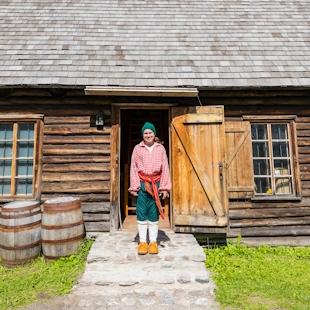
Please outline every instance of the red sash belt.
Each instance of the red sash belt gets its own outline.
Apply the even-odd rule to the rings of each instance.
[[[162,174],[151,175],[147,175],[140,172],[138,174],[140,178],[141,181],[144,182],[146,191],[151,195],[154,197],[156,205],[157,205],[159,211],[162,218],[163,219],[165,219],[165,217],[160,200],[158,190],[156,183],[160,181],[161,175]],[[152,184],[152,187],[149,185]]]

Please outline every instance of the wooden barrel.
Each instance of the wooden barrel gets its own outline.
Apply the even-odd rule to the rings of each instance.
[[[0,217],[0,255],[2,259],[2,264],[7,267],[13,267],[24,264],[37,257],[41,252],[41,210],[39,201],[30,200],[25,201],[16,201],[8,203],[2,206]]]
[[[45,259],[52,260],[72,255],[77,249],[78,245],[83,239],[85,234],[84,229],[84,224],[81,203],[78,198],[70,197],[61,197],[48,200],[44,203],[42,218],[42,249]]]

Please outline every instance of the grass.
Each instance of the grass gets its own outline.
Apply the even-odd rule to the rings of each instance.
[[[222,305],[222,309],[231,310],[235,309],[250,310],[310,310],[310,247],[303,248],[287,247],[277,247],[263,246],[255,248],[249,248],[240,244],[240,239],[237,244],[230,243],[228,246],[205,250],[207,256],[206,265],[212,272],[212,277],[217,287],[216,294],[217,301]]]
[[[61,258],[56,261],[50,262],[45,262],[44,257],[41,255],[35,260],[21,267],[13,268],[6,268],[0,265],[0,309],[16,309],[21,306],[24,306],[37,301],[42,298],[47,299],[53,296],[60,296],[69,293],[73,287],[77,282],[78,277],[82,275],[85,267],[85,261],[92,244],[94,240],[85,238],[83,242],[79,246],[77,252],[69,257],[65,258]]]

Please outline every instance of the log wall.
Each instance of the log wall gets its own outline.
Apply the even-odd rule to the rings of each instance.
[[[90,120],[90,116],[80,116],[76,117],[68,116],[48,116],[44,118],[42,158],[42,178],[41,197],[42,201],[55,197],[59,197],[68,195],[81,198],[86,231],[110,231],[110,127],[103,127],[101,130],[91,126]]]
[[[11,90],[9,95],[0,96],[1,114],[29,114],[33,113],[44,114],[44,124],[42,158],[42,181],[40,187],[42,202],[50,198],[62,196],[77,196],[81,199],[85,223],[87,231],[108,231],[110,227],[111,208],[110,203],[110,157],[111,103],[125,103],[157,104],[173,102],[185,107],[198,105],[197,98],[178,98],[177,101],[165,98],[141,98],[101,97],[85,96],[83,90],[71,89],[65,90],[59,89],[54,90],[40,89],[17,89]],[[240,117],[244,115],[297,115],[296,126],[301,185],[301,201],[273,202],[253,202],[249,199],[231,199],[229,207],[229,225],[228,238],[236,238],[241,235],[244,242],[251,245],[268,244],[310,245],[310,110],[308,90],[282,91],[272,92],[265,90],[248,90],[244,92],[219,90],[200,91],[200,98],[203,105],[225,105],[225,117]],[[102,130],[98,130],[93,124],[92,118],[98,110],[103,111],[106,118],[106,124]],[[0,206],[5,202],[0,200]]]

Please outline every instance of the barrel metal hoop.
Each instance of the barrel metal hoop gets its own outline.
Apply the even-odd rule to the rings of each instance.
[[[64,258],[69,257],[73,254],[69,255],[67,255],[63,256],[64,255],[58,256],[50,256],[44,255],[44,258],[48,260],[56,260],[60,258]]]
[[[0,248],[7,250],[23,250],[28,249],[41,245],[41,240],[38,240],[38,241],[28,244],[21,246],[5,246],[0,244]]]
[[[51,203],[53,204],[45,203],[44,202],[43,208],[43,212],[46,213],[53,214],[61,212],[72,212],[70,211],[81,209],[81,202],[80,200],[76,200],[72,202],[71,202]]]
[[[68,224],[58,225],[41,225],[42,230],[43,229],[50,230],[55,230],[67,228],[71,228],[77,226],[78,226],[84,223],[84,220],[83,219],[78,222]]]
[[[2,262],[4,266],[9,267],[11,266],[14,267],[18,265],[21,265],[28,262],[29,261],[34,259],[39,255],[35,255],[35,256],[23,259],[16,260],[12,261],[7,260],[2,258]]]
[[[2,207],[2,212],[12,212],[10,213],[15,212],[13,213],[17,212],[26,211],[39,207],[40,207],[40,203],[36,203],[36,204],[30,206],[17,208],[10,208]]]
[[[69,208],[65,208],[60,206],[58,207],[47,207],[45,204],[43,208],[43,213],[54,214],[61,212],[70,212],[76,210],[78,210],[82,207],[80,206],[73,206]]]
[[[15,226],[9,226],[0,224],[0,231],[9,232],[19,232],[29,230],[29,228],[33,229],[41,226],[41,220],[27,224]]]
[[[67,239],[59,240],[43,240],[42,238],[42,245],[54,245],[67,244],[72,242],[73,241],[82,241],[84,237],[84,233],[78,236]]]
[[[41,212],[40,208],[38,211],[31,213],[27,214],[13,215],[14,216],[6,215],[0,215],[0,218],[5,219],[14,219],[25,218],[30,217],[34,215],[40,214]]]

